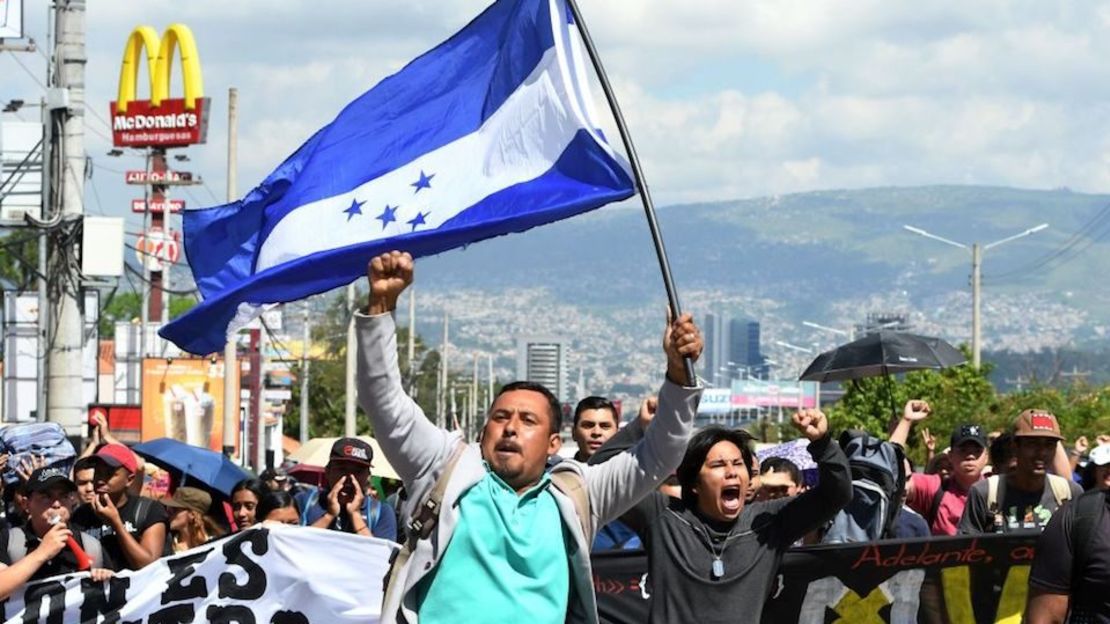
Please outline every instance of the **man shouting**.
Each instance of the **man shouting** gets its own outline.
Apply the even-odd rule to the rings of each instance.
[[[393,310],[402,291],[413,281],[413,261],[407,253],[391,252],[374,258],[369,265],[370,301],[367,314],[356,314],[359,347],[358,390],[360,403],[372,421],[376,438],[409,493],[403,517],[410,517],[408,545],[395,562],[382,611],[382,622],[509,622],[525,617],[532,622],[597,622],[597,615],[589,553],[596,528],[610,522],[655,488],[681,461],[691,429],[701,389],[685,386],[684,357],[698,358],[704,344],[689,314],[667,325],[662,342],[668,363],[654,422],[640,443],[602,465],[588,467],[574,460],[561,462],[549,473],[545,472],[546,459],[560,449],[561,408],[555,396],[540,383],[516,382],[503,387],[490,407],[479,443],[463,445],[459,433],[436,428],[403,390],[398,364]]]

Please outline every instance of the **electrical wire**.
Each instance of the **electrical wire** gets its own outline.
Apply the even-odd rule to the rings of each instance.
[[[199,295],[199,290],[195,287],[188,290],[181,290],[168,288],[164,286],[159,286],[160,290],[171,295],[179,295],[184,296]],[[125,263],[125,270],[131,273],[142,282],[150,286],[156,285],[136,269]],[[145,253],[129,245],[124,245],[140,253]]]
[[[1110,235],[1110,205],[1106,205],[1067,239],[1060,247],[1016,268],[1000,273],[983,276],[983,283],[995,283],[1011,281],[1017,281],[1045,268],[1058,268],[1077,257],[1097,242]]]
[[[16,62],[39,87],[45,91],[47,88],[43,83],[22,61],[14,51],[8,50],[9,53]]]

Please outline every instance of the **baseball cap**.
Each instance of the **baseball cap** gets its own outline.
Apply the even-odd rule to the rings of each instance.
[[[77,488],[73,481],[69,479],[68,474],[64,469],[53,467],[43,467],[32,472],[26,486],[27,492],[44,492],[59,484],[65,486],[69,492],[75,492]]]
[[[333,444],[329,459],[329,463],[339,461],[343,461],[362,464],[368,467],[372,466],[371,462],[373,458],[373,449],[369,444],[357,438],[340,438]]]
[[[1102,466],[1110,464],[1110,444],[1102,444],[1095,447],[1089,454],[1089,462],[1097,466]]]
[[[106,444],[97,451],[94,457],[113,468],[122,467],[126,468],[131,473],[135,473],[138,466],[138,462],[133,452],[124,445],[116,443]]]
[[[169,508],[179,508],[195,510],[203,514],[208,512],[212,503],[211,496],[206,492],[200,489],[187,486],[177,487],[171,499],[162,499],[163,505]]]
[[[972,441],[978,444],[983,448],[987,448],[988,444],[981,425],[970,423],[960,424],[953,432],[950,441],[950,448],[956,448],[961,444],[968,441]]]
[[[1028,409],[1020,413],[1015,423],[1014,432],[1014,438],[1029,437],[1043,437],[1063,440],[1057,419],[1052,413],[1044,410]]]

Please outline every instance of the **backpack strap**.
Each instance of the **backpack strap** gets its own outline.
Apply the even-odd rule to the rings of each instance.
[[[448,458],[443,470],[425,499],[420,503],[407,526],[407,537],[393,559],[386,582],[382,605],[389,604],[395,593],[404,591],[399,578],[400,572],[406,565],[420,540],[429,538],[437,525],[446,488],[457,464],[468,445],[460,439]]]
[[[8,531],[8,541],[6,550],[9,561],[9,566],[24,558],[28,554],[26,536],[22,527],[17,528],[13,528]]]
[[[1074,511],[1071,530],[1069,537],[1073,564],[1071,578],[1071,587],[1073,598],[1078,596],[1079,582],[1088,561],[1093,537],[1101,523],[1107,500],[1107,493],[1102,490],[1097,489],[1086,492],[1074,501]]]
[[[308,514],[309,510],[316,506],[318,500],[319,492],[319,488],[314,488],[310,490],[305,502],[300,511],[301,516],[300,520],[301,526],[307,526],[311,523],[308,522]]]
[[[592,544],[595,536],[591,528],[589,500],[588,491],[584,480],[578,473],[571,470],[560,470],[549,473],[553,486],[572,500],[582,533],[587,545]]]
[[[1005,521],[1004,515],[1000,507],[999,496],[1000,485],[1002,480],[1000,475],[992,475],[988,479],[987,510],[992,514],[995,532],[1000,532],[1004,531]]]
[[[1071,490],[1069,481],[1065,478],[1061,476],[1053,474],[1046,474],[1058,508],[1066,501],[1071,500]]]
[[[948,482],[942,479],[939,487],[932,499],[926,518],[931,531],[939,514],[940,507],[945,493],[947,489]]]

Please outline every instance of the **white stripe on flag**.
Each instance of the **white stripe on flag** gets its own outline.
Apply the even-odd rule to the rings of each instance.
[[[477,130],[348,192],[306,204],[291,211],[278,223],[260,247],[256,272],[314,253],[409,233],[415,228],[407,222],[424,213],[426,222],[416,227],[421,230],[433,229],[497,191],[534,179],[551,169],[579,130],[590,129],[577,106],[568,105],[576,96],[567,90],[585,90],[585,86],[574,84],[574,76],[566,76],[554,48],[548,50],[525,82]],[[395,220],[384,226],[379,217],[387,206],[396,207]],[[422,174],[433,175],[430,188],[415,190],[413,184]],[[360,215],[352,217],[344,211],[354,202],[363,202]]]

